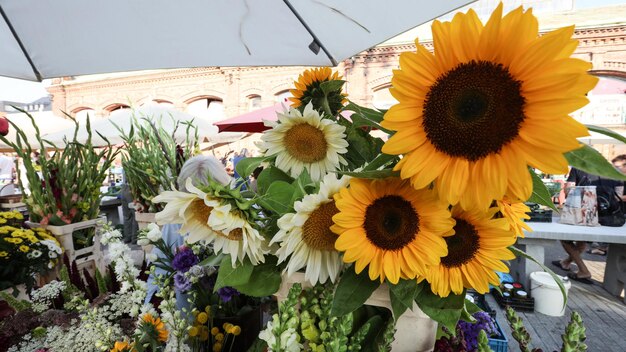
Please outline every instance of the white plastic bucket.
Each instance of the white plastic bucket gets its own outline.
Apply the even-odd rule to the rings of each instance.
[[[533,272],[530,274],[531,286],[531,294],[534,299],[535,307],[535,311],[550,316],[563,316],[565,311],[564,300],[561,291],[554,278],[546,272]],[[571,283],[566,277],[565,280],[561,280],[565,288],[566,296],[571,286]]]

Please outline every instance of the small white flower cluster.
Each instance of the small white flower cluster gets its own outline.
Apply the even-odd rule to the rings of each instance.
[[[107,321],[107,320],[97,316],[95,321],[84,316],[80,322],[72,320],[70,330],[65,330],[59,326],[53,326],[47,329],[47,333],[45,337],[37,339],[29,335],[25,335],[20,343],[11,347],[8,351],[13,352],[32,352],[44,347],[52,351],[75,351],[94,352],[98,351],[96,345],[103,346],[110,343],[109,340],[124,335],[120,327]]]
[[[147,227],[139,231],[138,236],[137,244],[144,246],[157,242],[162,239],[162,234],[160,229],[158,225],[154,223],[149,223]]]
[[[104,232],[101,237],[101,242],[103,245],[107,245],[112,242],[117,242],[123,237],[121,232],[118,230],[114,229],[110,229],[110,230]]]
[[[303,350],[304,346],[299,342],[300,338],[294,327],[290,327],[284,330],[280,335],[280,340],[277,339],[273,330],[277,330],[272,321],[268,321],[266,329],[265,329],[259,333],[259,338],[267,342],[269,352],[275,351],[298,352]],[[275,313],[274,321],[278,321],[278,315]]]
[[[108,301],[109,305],[109,311],[111,312],[109,320],[114,321],[116,319],[110,319],[120,317],[125,314],[128,314],[132,317],[137,317],[143,306],[143,302],[145,297],[145,291],[141,290],[134,290],[130,291],[122,292],[112,295]]]
[[[52,301],[61,294],[66,288],[66,282],[53,280],[49,283],[38,289],[31,292],[31,299],[33,303],[32,308],[36,313],[41,313],[49,309],[52,304]]]

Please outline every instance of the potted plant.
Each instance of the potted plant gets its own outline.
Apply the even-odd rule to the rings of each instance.
[[[122,163],[126,180],[129,185],[134,202],[136,219],[141,229],[154,221],[154,214],[162,209],[163,205],[155,203],[151,200],[161,192],[171,190],[175,187],[177,176],[184,162],[195,154],[199,147],[197,128],[190,122],[175,122],[173,131],[167,131],[160,126],[159,119],[155,116],[144,116],[140,118],[133,118],[132,124],[129,131],[125,131],[120,127],[116,125],[124,142],[122,157]],[[186,138],[182,145],[173,138],[177,128],[186,128]]]
[[[16,130],[16,138],[14,143],[1,136],[1,140],[12,147],[17,155],[22,159],[29,183],[29,189],[25,189],[20,182],[23,200],[27,207],[31,222],[37,226],[45,227],[55,235],[70,257],[74,260],[74,250],[92,246],[94,242],[96,222],[98,216],[101,196],[100,189],[107,175],[109,169],[118,152],[109,144],[103,148],[96,148],[92,142],[92,134],[89,117],[86,123],[87,140],[79,140],[78,135],[80,126],[78,122],[69,115],[66,115],[75,122],[74,134],[70,140],[65,139],[65,147],[62,149],[43,139],[33,117],[23,110],[15,108],[28,116],[36,132],[36,140],[34,144],[29,141],[23,131],[16,125],[9,121]],[[38,152],[38,157],[33,157]]]

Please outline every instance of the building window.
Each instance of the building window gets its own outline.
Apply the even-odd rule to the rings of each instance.
[[[95,117],[95,110],[90,108],[83,108],[79,110],[75,110],[74,114],[74,118],[81,124],[85,123],[87,119],[87,116],[89,116],[90,121],[93,121]]]
[[[261,96],[257,95],[252,95],[248,96],[248,111],[253,111],[258,109],[261,108],[261,103],[262,99]]]
[[[111,112],[122,109],[126,109],[130,108],[129,106],[125,104],[115,103],[116,104],[112,104],[104,108],[104,110],[110,113]]]
[[[384,110],[388,109],[393,105],[397,103],[397,100],[390,94],[389,90],[389,86],[385,86],[387,87],[377,89],[373,92],[372,103],[375,108],[380,110]]]
[[[220,121],[226,118],[225,116],[223,102],[221,100],[214,98],[201,98],[192,101],[187,104],[185,111],[190,114],[198,117],[207,119],[212,122]]]
[[[285,90],[275,94],[275,102],[278,103],[289,103],[289,102],[288,98],[292,97],[292,95],[289,90]]]

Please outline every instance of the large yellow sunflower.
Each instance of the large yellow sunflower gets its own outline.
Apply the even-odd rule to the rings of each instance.
[[[525,223],[524,219],[528,220],[531,217],[526,213],[530,213],[530,209],[527,205],[522,202],[511,202],[506,196],[504,199],[497,201],[497,205],[503,217],[509,221],[510,227],[514,232],[516,236],[524,237],[524,230],[531,232],[532,228],[527,224]]]
[[[327,95],[320,88],[321,83],[329,81],[341,80],[343,78],[336,72],[333,73],[331,69],[327,67],[319,68],[305,70],[294,83],[295,89],[289,90],[292,95],[289,99],[293,108],[300,108],[310,103],[313,103],[314,108],[318,110],[322,109],[322,99],[326,97],[329,108],[332,114],[338,112],[346,101],[346,94],[341,93],[341,87]]]
[[[401,278],[412,278],[425,275],[428,265],[437,265],[441,257],[447,254],[444,236],[451,234],[454,223],[445,204],[439,201],[431,190],[415,190],[408,182],[395,178],[380,180],[353,179],[350,182],[349,188],[342,188],[339,194],[335,195],[336,206],[339,211],[333,218],[335,224],[330,228],[340,236],[335,243],[335,249],[345,252],[342,260],[347,263],[355,262],[355,270],[358,274],[369,264],[369,276],[372,281],[379,278],[382,283],[386,279],[395,285]]]
[[[489,292],[489,284],[499,285],[499,278],[495,271],[508,272],[508,267],[501,261],[515,259],[514,255],[507,247],[513,244],[516,238],[510,227],[508,220],[503,218],[493,218],[498,208],[491,208],[486,212],[476,210],[465,211],[458,205],[452,209],[452,216],[456,221],[454,228],[454,235],[445,238],[448,250],[447,255],[443,256],[440,264],[429,268],[426,278],[430,284],[432,292],[442,297],[446,297],[451,293],[460,294],[464,288],[472,288],[481,293]]]
[[[484,26],[473,10],[455,16],[451,22],[433,22],[434,55],[416,41],[417,51],[400,54],[400,70],[394,71],[390,92],[399,102],[385,114],[382,126],[397,132],[384,144],[383,152],[394,155],[405,154],[396,167],[403,179],[410,178],[414,188],[422,188],[434,181],[441,197],[451,204],[460,203],[465,210],[477,207],[487,211],[493,199],[500,199],[506,194],[518,199],[528,199],[532,190],[532,181],[527,169],[527,164],[550,174],[565,174],[568,164],[563,154],[579,147],[578,137],[588,135],[587,128],[567,115],[587,104],[586,93],[596,85],[597,78],[589,75],[590,63],[570,57],[578,43],[572,38],[574,26],[564,28],[539,36],[537,20],[529,10],[525,12],[521,7],[503,17],[501,3]]]
[[[282,170],[289,173],[294,178],[299,176],[303,169],[307,169],[313,181],[319,181],[326,173],[334,171],[339,168],[340,164],[347,165],[346,161],[341,154],[347,153],[348,143],[345,139],[345,127],[330,119],[324,118],[309,103],[302,112],[292,108],[286,113],[278,113],[278,122],[265,121],[266,125],[273,128],[262,135],[259,147],[267,155],[276,155],[276,166]]]

